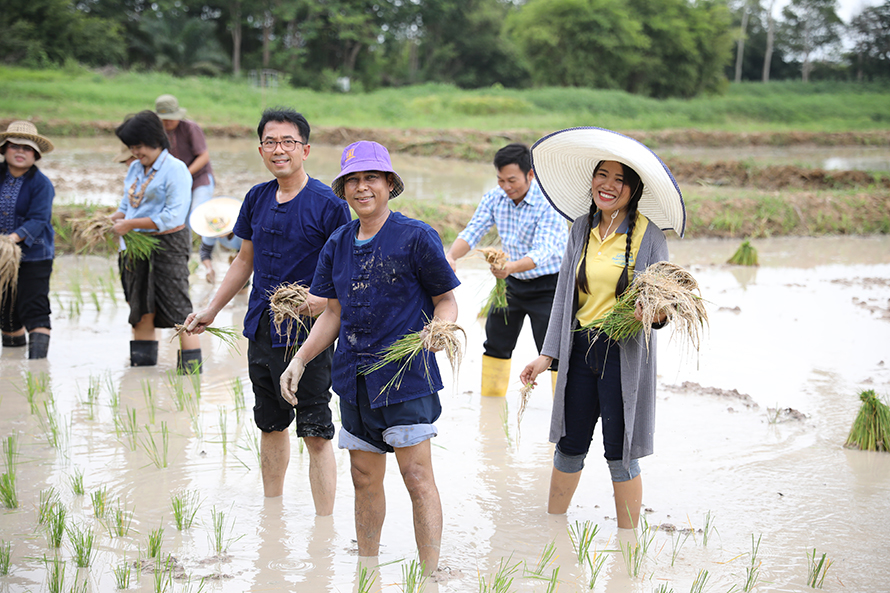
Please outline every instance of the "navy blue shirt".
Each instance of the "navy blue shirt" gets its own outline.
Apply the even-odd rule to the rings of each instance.
[[[425,223],[407,217],[397,212],[392,212],[380,230],[370,241],[355,245],[360,221],[354,220],[334,233],[322,251],[310,292],[318,297],[338,299],[341,306],[341,324],[332,367],[333,390],[346,402],[356,404],[356,376],[380,359],[378,355],[400,337],[421,330],[433,316],[434,308],[432,298],[446,293],[460,284],[445,257],[441,240],[435,231]],[[399,386],[383,392],[383,387],[398,370],[400,363],[393,363],[365,376],[372,408],[419,398],[440,390],[443,386],[434,354],[424,350],[407,371]]]
[[[253,267],[254,271],[252,288],[244,323],[244,336],[254,341],[261,314],[265,311],[269,316],[269,297],[280,284],[297,282],[306,286],[311,284],[322,247],[335,230],[350,220],[349,209],[346,203],[335,195],[330,187],[310,177],[307,184],[295,198],[283,204],[277,203],[275,197],[279,188],[277,180],[256,185],[247,193],[233,231],[236,236],[252,242],[254,251]],[[272,326],[272,345],[278,348],[299,343],[298,328],[294,327],[290,336],[278,334]]]
[[[5,234],[17,233],[22,239],[20,246],[22,250],[21,262],[53,260],[54,256],[54,230],[51,222],[53,201],[55,193],[51,182],[36,166],[32,166],[23,176],[14,204],[9,201],[4,207],[13,206],[13,211],[5,219],[4,228],[0,229],[0,233]],[[8,177],[8,164],[0,162],[0,182]],[[12,224],[8,229],[5,225],[11,220]]]

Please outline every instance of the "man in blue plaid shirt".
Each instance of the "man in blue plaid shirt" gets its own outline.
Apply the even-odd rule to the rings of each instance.
[[[458,236],[446,255],[448,261],[455,270],[456,261],[472,250],[494,224],[509,260],[503,269],[491,268],[492,275],[507,281],[507,309],[490,310],[486,323],[481,390],[483,396],[505,396],[510,374],[510,360],[526,315],[530,320],[535,341],[540,352],[546,332],[560,265],[566,246],[568,233],[565,219],[553,209],[534,179],[528,147],[521,144],[510,144],[499,150],[494,159],[499,187],[485,194],[467,226]]]

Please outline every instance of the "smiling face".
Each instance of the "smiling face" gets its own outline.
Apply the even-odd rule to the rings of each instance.
[[[266,167],[276,178],[280,179],[301,174],[303,169],[303,164],[309,154],[310,146],[304,142],[296,125],[288,122],[269,121],[265,126],[261,141],[278,141],[272,152],[265,152],[261,145],[258,149]],[[288,139],[297,141],[295,148],[292,152],[285,151],[280,142]]]
[[[388,212],[388,203],[394,184],[389,174],[378,171],[364,171],[348,174],[344,180],[343,193],[345,198],[360,220],[369,220]]]
[[[534,174],[531,170],[527,173],[524,173],[518,164],[511,163],[498,170],[497,176],[498,184],[500,187],[514,203],[519,204],[524,198],[527,193]]]
[[[614,212],[626,209],[630,201],[632,189],[625,181],[624,168],[622,164],[614,161],[602,161],[594,173],[592,181],[592,194],[595,204],[603,213],[604,217],[609,216]]]
[[[9,139],[4,145],[3,149],[9,172],[15,177],[18,177],[25,173],[33,166],[37,159],[37,155],[34,149],[30,146],[22,144],[18,144]]]
[[[151,147],[144,144],[136,144],[129,147],[134,157],[147,169],[153,165],[164,149],[161,147]]]

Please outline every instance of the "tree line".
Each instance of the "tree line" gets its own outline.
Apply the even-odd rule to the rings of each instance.
[[[837,16],[838,0],[791,0],[778,19],[773,17],[774,0],[89,0],[0,0],[0,62],[38,68],[74,61],[89,66],[166,71],[176,75],[242,75],[245,71],[275,70],[295,86],[326,90],[344,89],[346,80],[354,91],[429,82],[449,83],[465,88],[489,87],[574,86],[622,90],[654,97],[690,97],[705,92],[719,92],[728,81],[800,78],[870,79],[890,77],[890,1],[864,10],[846,24]]]

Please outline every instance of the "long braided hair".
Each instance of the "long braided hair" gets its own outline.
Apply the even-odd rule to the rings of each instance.
[[[635,226],[639,201],[643,190],[643,184],[637,172],[627,165],[621,163],[623,170],[623,183],[631,188],[631,195],[626,216],[628,223],[625,251],[625,264],[616,286],[615,295],[617,299],[627,288],[630,282],[629,275],[629,265],[631,253],[632,238]],[[589,288],[586,270],[586,261],[589,242],[595,215],[599,209],[592,198],[587,220],[587,233],[580,268],[576,277],[576,294],[581,291],[588,292]],[[592,177],[596,175],[604,161],[600,161],[595,167]]]

